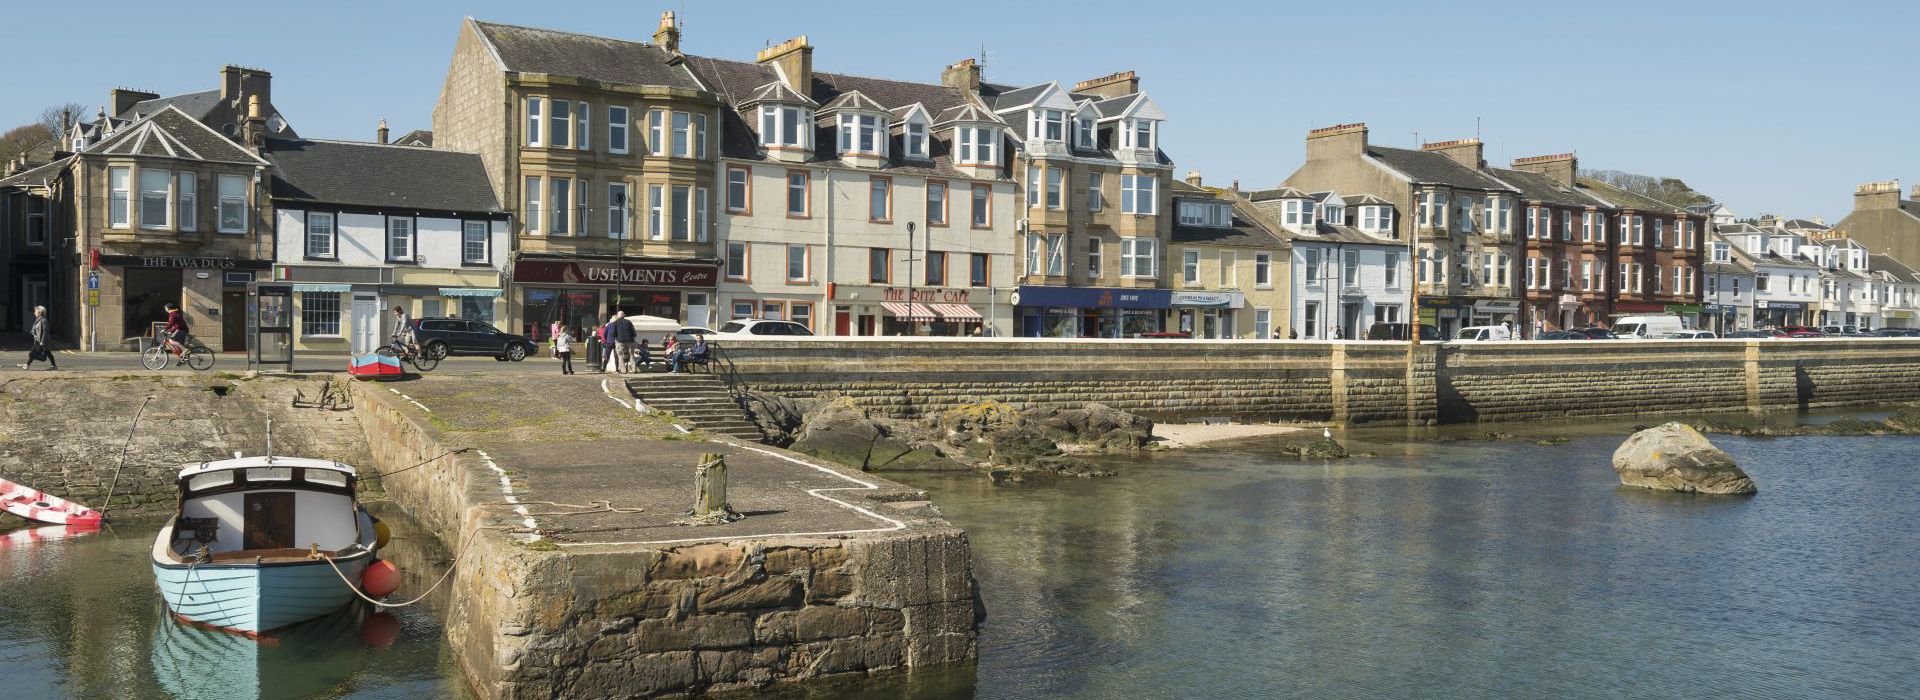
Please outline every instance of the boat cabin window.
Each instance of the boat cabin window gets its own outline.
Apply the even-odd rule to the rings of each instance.
[[[193,491],[200,491],[229,485],[235,482],[235,476],[233,470],[223,470],[204,473],[190,477],[188,481],[188,490]]]
[[[315,484],[340,487],[345,488],[348,476],[341,472],[322,469],[305,469],[303,477],[306,482]]]
[[[246,469],[248,482],[277,481],[290,481],[292,477],[292,467],[264,467]]]

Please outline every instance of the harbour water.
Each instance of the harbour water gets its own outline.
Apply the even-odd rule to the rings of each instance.
[[[1118,477],[996,486],[978,475],[889,475],[928,490],[950,520],[968,531],[987,611],[977,666],[773,692],[775,696],[816,698],[1513,698],[1920,698],[1920,457],[1920,437],[1714,438],[1756,479],[1762,493],[1752,498],[1667,495],[1619,488],[1608,461],[1628,425],[1515,429],[1511,439],[1409,440],[1388,433],[1350,436],[1349,447],[1376,455],[1333,462],[1293,462],[1256,443],[1114,462]],[[21,697],[183,697],[165,678],[217,673],[214,657],[169,651],[188,647],[153,595],[144,557],[153,529],[123,526],[114,532],[0,552],[0,662]],[[462,690],[441,641],[440,608],[428,604],[398,612],[398,637],[387,647],[370,646],[353,627],[316,634],[296,655],[260,651],[258,672],[304,694],[260,697],[395,698],[458,697]],[[402,592],[421,590],[445,563],[445,552],[409,531],[394,545],[411,577]],[[1533,438],[1550,433],[1573,436],[1565,445],[1540,445]]]

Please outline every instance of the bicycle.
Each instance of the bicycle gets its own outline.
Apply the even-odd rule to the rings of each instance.
[[[409,362],[422,372],[427,372],[433,370],[444,356],[444,352],[440,353],[417,351],[411,346],[398,339],[394,339],[387,345],[376,350],[376,354],[384,356],[397,358],[403,362]]]
[[[184,349],[184,361],[191,368],[197,371],[209,370],[215,363],[215,353],[190,334],[182,345]],[[159,370],[167,366],[175,357],[168,349],[169,344],[164,337],[156,336],[152,345],[143,353],[142,363],[148,370]]]

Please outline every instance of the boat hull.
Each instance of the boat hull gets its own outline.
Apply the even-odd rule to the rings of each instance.
[[[169,611],[185,621],[253,636],[320,617],[343,607],[356,597],[355,590],[340,578],[358,583],[364,571],[375,559],[372,541],[365,541],[355,553],[335,557],[331,566],[325,558],[296,562],[227,562],[194,564],[170,561],[166,548],[172,538],[173,522],[169,522],[157,538],[152,563],[156,584]],[[370,521],[363,510],[358,517]],[[371,526],[361,529],[370,534]]]
[[[102,521],[102,516],[99,512],[87,507],[8,480],[0,479],[0,509],[30,520],[49,524],[88,525],[98,526]]]

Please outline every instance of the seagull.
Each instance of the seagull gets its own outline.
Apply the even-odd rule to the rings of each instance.
[[[1323,439],[1331,440],[1332,438],[1330,427],[1323,426]]]

